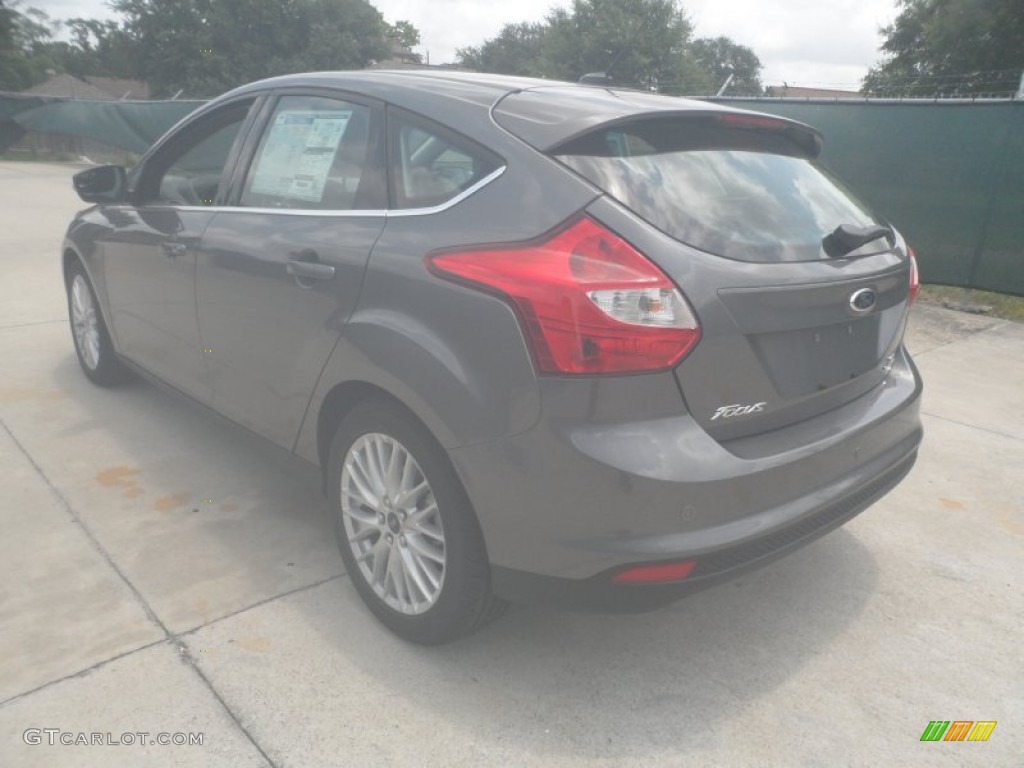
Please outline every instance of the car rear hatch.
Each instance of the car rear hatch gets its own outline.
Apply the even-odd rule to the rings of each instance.
[[[822,140],[813,129],[787,120],[643,94],[625,94],[597,89],[565,89],[559,96],[580,91],[561,114],[547,108],[546,99],[556,95],[544,88],[507,96],[494,110],[496,121],[572,169],[607,194],[587,211],[636,247],[679,285],[700,319],[701,341],[674,371],[692,416],[716,439],[726,441],[784,427],[839,407],[884,381],[903,336],[911,268],[903,240],[815,162]]]

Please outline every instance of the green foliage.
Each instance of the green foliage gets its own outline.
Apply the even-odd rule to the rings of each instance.
[[[732,69],[736,70],[735,86],[730,88],[730,93],[760,93],[760,63],[753,51],[724,37],[714,40],[692,41],[692,25],[677,0],[575,0],[570,7],[553,9],[542,23],[507,24],[498,35],[479,46],[460,49],[457,53],[459,65],[480,71],[546,77],[575,81],[586,73],[607,72],[615,85],[658,90],[666,93],[693,94],[717,90]]]
[[[732,74],[733,78],[724,94],[732,96],[754,96],[761,95],[764,89],[760,79],[761,62],[752,49],[734,42],[727,37],[722,36],[715,38],[703,38],[693,41],[692,51],[697,64],[711,77],[706,91],[714,93]]]
[[[389,29],[378,11],[365,0],[114,0],[111,6],[125,17],[121,28],[133,42],[135,72],[150,83],[156,95],[167,95],[182,89],[191,97],[211,96],[248,81],[293,72],[358,68],[388,55],[387,33]]]
[[[48,70],[57,66],[46,50],[47,43],[51,36],[52,23],[45,13],[31,8],[21,11],[21,2],[5,3],[0,0],[0,90],[19,91],[30,87],[46,79]]]
[[[675,0],[574,0],[571,9],[555,9],[548,14],[542,54],[542,64],[547,75],[555,78],[573,80],[588,72],[609,72],[615,84],[632,87],[669,89],[684,88],[702,76],[688,50],[693,27]]]
[[[47,16],[31,9],[24,12],[0,0],[0,89],[21,90],[45,79],[47,70],[67,72],[76,76],[99,75],[147,80],[155,96],[168,96],[183,90],[186,97],[207,97],[256,79],[294,72],[321,70],[356,69],[389,56],[391,38],[410,48],[419,43],[419,31],[407,20],[389,26],[369,0],[113,0],[110,7],[122,17],[117,21],[75,18],[61,23],[68,32],[68,40],[52,40]]]
[[[1024,66],[1024,0],[898,0],[900,12],[893,24],[882,29],[885,40],[882,46],[885,58],[869,72],[863,83],[863,93],[881,96],[956,96],[995,93],[1008,96],[1015,91]]]
[[[114,21],[79,18],[74,18],[60,22],[70,37],[70,41],[53,41],[48,46],[49,54],[60,70],[79,77],[90,75],[118,77],[133,77],[135,47],[131,38]]]
[[[410,22],[406,20],[399,20],[394,24],[389,26],[389,36],[393,37],[404,47],[410,49],[415,48],[420,42],[420,37],[418,29]]]
[[[546,76],[541,61],[544,38],[547,26],[536,23],[518,23],[505,25],[497,36],[478,47],[470,47],[459,49],[456,54],[460,65],[477,71],[499,73],[524,76]]]

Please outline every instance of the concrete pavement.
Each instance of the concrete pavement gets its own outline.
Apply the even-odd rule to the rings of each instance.
[[[701,593],[660,612],[632,617],[584,616],[520,607],[476,636],[438,649],[408,646],[382,630],[358,601],[336,551],[315,472],[139,381],[108,391],[91,386],[77,368],[65,315],[58,246],[78,203],[67,166],[0,164],[0,766],[511,766],[1024,765],[1024,573],[1024,411],[1024,326],[925,306],[915,307],[909,343],[925,378],[925,441],[917,467],[897,490],[839,531],[755,574]],[[935,720],[997,720],[986,743],[920,743],[926,724]],[[148,734],[141,744],[25,744],[25,730],[35,728],[87,734]],[[203,733],[203,745],[150,744],[158,734]]]

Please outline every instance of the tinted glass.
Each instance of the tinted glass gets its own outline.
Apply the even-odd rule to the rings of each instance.
[[[210,122],[194,127],[192,136],[183,144],[168,148],[168,157],[153,159],[167,169],[159,176],[155,186],[155,196],[159,202],[175,205],[200,206],[212,206],[216,198],[222,174],[234,142],[247,113],[247,109],[234,109],[226,116],[211,117]]]
[[[821,245],[822,238],[840,225],[867,226],[879,223],[853,196],[816,164],[804,157],[802,149],[779,131],[729,128],[707,120],[656,120],[592,133],[557,150],[556,157],[665,233],[696,248],[733,259],[759,262],[816,260],[826,258]],[[885,249],[887,242],[881,238],[850,255],[859,255]]]
[[[332,98],[287,96],[279,100],[265,130],[248,173],[240,201],[241,206],[300,209],[339,210],[378,208],[383,206],[383,171],[375,150],[383,144],[374,138],[371,108]]]
[[[392,130],[396,205],[400,208],[413,208],[434,206],[446,202],[482,179],[500,166],[499,159],[486,150],[440,127],[424,122],[407,120],[394,113],[391,118]]]

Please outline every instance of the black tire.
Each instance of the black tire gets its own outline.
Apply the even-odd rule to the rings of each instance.
[[[504,612],[506,604],[492,595],[490,588],[490,570],[483,538],[475,513],[443,449],[426,429],[401,406],[384,398],[365,400],[352,409],[338,428],[329,451],[327,472],[328,494],[337,542],[353,585],[371,612],[394,633],[408,641],[424,645],[441,644],[472,633]],[[434,603],[423,612],[412,615],[396,609],[379,596],[358,564],[345,528],[341,503],[342,470],[349,451],[362,436],[376,433],[397,440],[417,463],[433,494],[444,536],[445,561],[443,582]]]
[[[125,380],[127,372],[116,356],[95,291],[83,266],[75,260],[68,268],[66,276],[66,291],[68,303],[68,312],[75,352],[82,370],[89,379],[98,386],[112,386]],[[88,363],[75,332],[75,324],[73,308],[73,288],[76,278],[83,280],[92,302],[94,309],[99,340],[96,363],[93,367]]]

